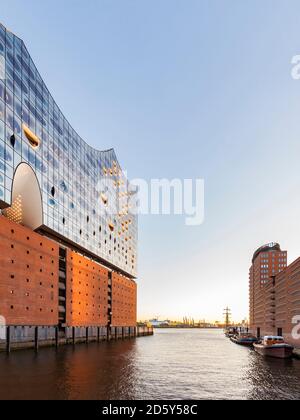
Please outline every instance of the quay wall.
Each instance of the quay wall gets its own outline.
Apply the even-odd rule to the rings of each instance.
[[[153,335],[153,328],[144,326],[130,327],[79,327],[66,327],[65,334],[61,334],[57,326],[10,326],[8,327],[0,327],[0,351],[9,353],[14,350],[31,348],[37,350],[41,347],[48,347],[52,346],[58,347],[63,345],[96,342],[129,339]]]

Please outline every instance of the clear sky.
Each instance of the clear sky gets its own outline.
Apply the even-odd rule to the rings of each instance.
[[[188,227],[181,216],[144,216],[140,218],[139,237],[139,319],[154,316],[173,318],[189,316],[199,319],[220,319],[225,306],[230,305],[236,320],[248,315],[248,272],[253,251],[265,242],[277,241],[289,252],[289,263],[300,254],[300,83],[291,78],[291,58],[300,53],[300,0],[108,0],[1,0],[0,21],[24,40],[42,76],[63,112],[80,135],[98,149],[115,148],[122,166],[127,169],[129,178],[203,178],[206,184],[205,199],[205,223],[197,227]]]

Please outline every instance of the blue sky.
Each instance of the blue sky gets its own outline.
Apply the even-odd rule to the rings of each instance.
[[[300,255],[300,211],[300,82],[291,78],[291,58],[300,53],[300,1],[256,0],[247,1],[219,0],[90,0],[86,2],[75,0],[1,0],[0,21],[24,40],[41,74],[62,110],[79,134],[92,145],[100,149],[115,147],[121,164],[131,178],[203,178],[205,182],[205,222],[199,227],[187,227],[180,216],[145,216],[140,218],[139,267],[139,318],[155,316],[174,318],[189,316],[199,319],[220,319],[225,306],[230,305],[236,319],[242,318],[248,315],[248,271],[253,251],[265,242],[277,241],[288,250],[289,262]]]

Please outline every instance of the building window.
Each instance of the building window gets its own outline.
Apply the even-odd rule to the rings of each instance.
[[[50,198],[48,201],[49,205],[51,206],[55,206],[56,204],[55,200]]]
[[[13,134],[10,138],[10,143],[13,148],[15,147],[16,139],[15,140],[15,135]]]
[[[108,200],[107,196],[103,193],[101,193],[101,197],[102,201],[106,206],[108,202]]]
[[[62,180],[60,183],[60,187],[62,191],[66,193],[68,190],[65,182]]]
[[[37,149],[39,147],[40,143],[40,139],[24,124],[23,125],[23,131],[30,145],[33,149]]]

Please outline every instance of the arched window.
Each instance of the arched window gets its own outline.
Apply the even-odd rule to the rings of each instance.
[[[12,204],[10,208],[6,209],[6,216],[10,218],[10,215],[15,217],[18,216],[18,222],[34,230],[35,230],[43,225],[43,209],[42,198],[39,183],[34,171],[27,163],[21,163],[16,170],[14,176],[12,188]]]

